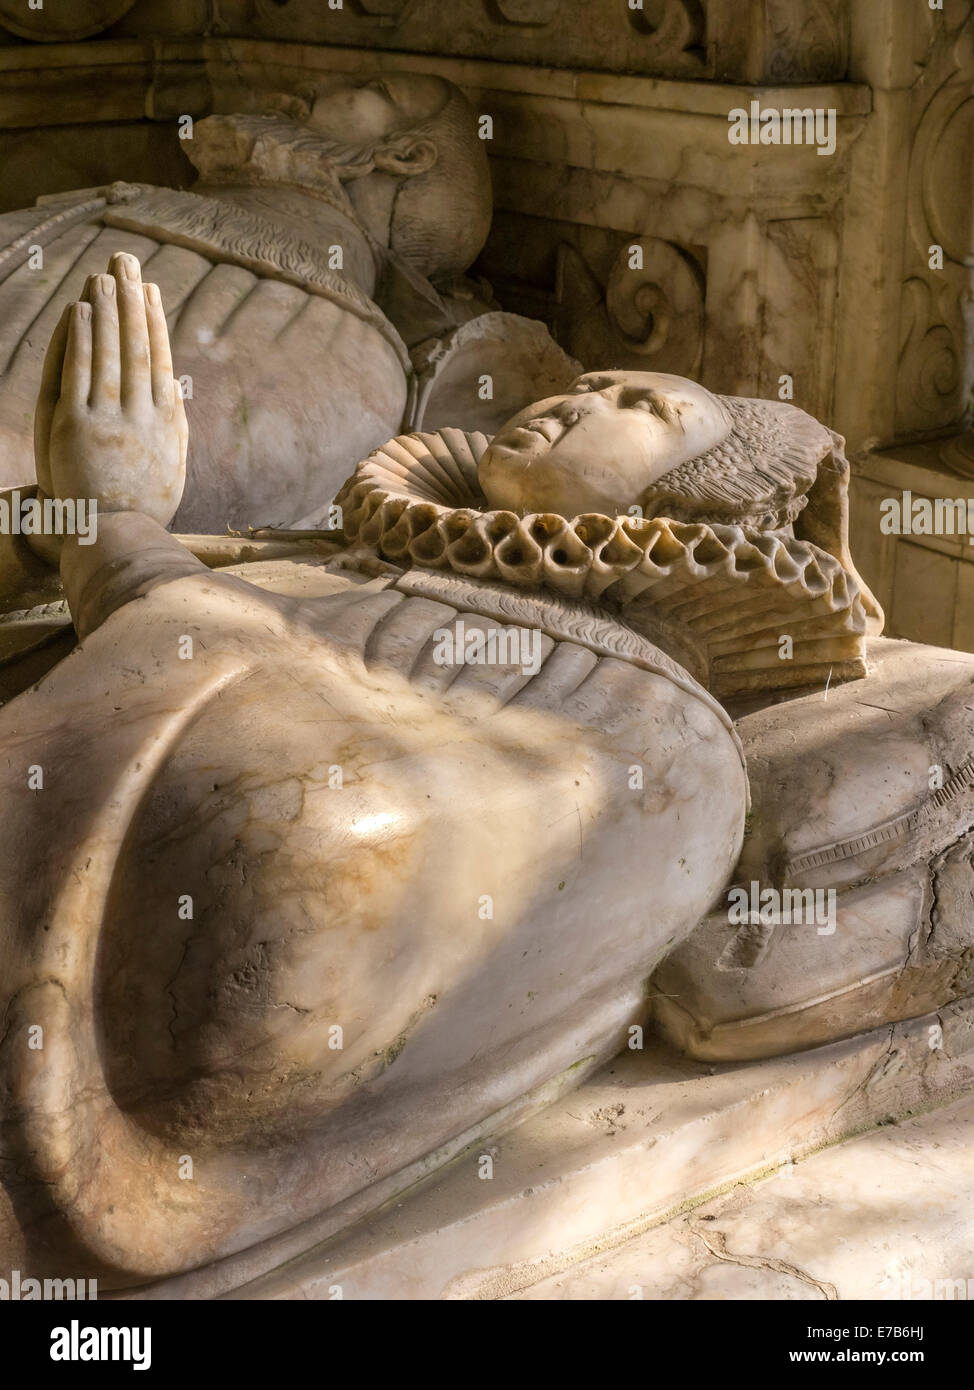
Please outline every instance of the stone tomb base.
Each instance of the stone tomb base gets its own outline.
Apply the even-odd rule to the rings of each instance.
[[[627,1052],[511,1132],[473,1147],[342,1235],[318,1244],[309,1226],[303,1250],[300,1233],[211,1267],[115,1298],[366,1299],[380,1300],[502,1298],[547,1281],[548,1297],[559,1297],[555,1277],[741,1182],[766,1176],[781,1166],[857,1133],[942,1106],[974,1089],[974,1004],[965,1001],[940,1012],[787,1058],[736,1065],[692,1063],[648,1039],[646,1050]],[[643,1271],[649,1298],[654,1270]]]
[[[949,1104],[866,1132],[779,1169],[763,1180],[741,1183],[647,1231],[508,1296],[513,1301],[612,1301],[616,1300],[878,1302],[899,1304],[878,1320],[894,1329],[891,1337],[883,1331],[866,1343],[843,1340],[847,1352],[891,1355],[919,1345],[899,1332],[918,1323],[904,1303],[972,1301],[974,1292],[974,1093]],[[847,1324],[871,1320],[840,1315]]]

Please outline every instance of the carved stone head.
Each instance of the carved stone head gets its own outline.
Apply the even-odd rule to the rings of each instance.
[[[676,466],[704,454],[731,435],[733,419],[721,400],[696,382],[666,373],[618,371],[587,373],[575,379],[567,393],[527,406],[500,429],[482,458],[479,472],[481,487],[490,506],[520,514],[549,511],[568,517],[593,512],[611,516],[627,514],[632,506],[641,506],[648,488]]]
[[[343,184],[346,202],[377,242],[387,246],[419,273],[430,278],[451,276],[470,267],[487,238],[492,212],[491,182],[483,143],[478,137],[474,114],[458,89],[442,78],[417,73],[391,73],[380,77],[332,79],[324,88],[301,95],[279,95],[270,101],[274,114],[215,115],[199,122],[188,152],[206,185],[282,185],[304,189],[334,201]]]
[[[366,144],[374,171],[392,176],[398,181],[389,230],[389,246],[422,274],[432,277],[457,273],[469,267],[481,249],[489,231],[492,209],[490,176],[483,143],[478,137],[474,115],[459,89],[441,77],[415,73],[390,73],[338,87],[318,97],[310,113],[309,126],[337,143],[353,136]]]

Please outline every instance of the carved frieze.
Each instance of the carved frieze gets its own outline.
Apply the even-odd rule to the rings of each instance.
[[[582,362],[692,375],[700,369],[704,330],[704,276],[701,266],[686,249],[657,237],[630,237],[622,240],[603,287],[580,251],[567,242],[559,247],[557,295],[565,347]]]
[[[70,5],[52,4],[31,9],[26,0],[0,0],[0,25],[19,37],[40,42],[65,42],[83,39],[99,33],[118,21],[133,7],[135,0],[73,0]]]
[[[909,165],[907,227],[900,312],[900,335],[896,408],[896,435],[906,437],[961,422],[974,384],[974,367],[968,345],[974,332],[974,96],[974,35],[970,29],[974,6],[968,1],[926,21],[930,29],[927,61],[913,91],[918,114]]]
[[[848,60],[849,38],[849,8],[846,0],[810,0],[798,6],[791,0],[771,0],[766,7],[765,32],[765,79],[771,81],[815,81],[825,77],[845,76]]]

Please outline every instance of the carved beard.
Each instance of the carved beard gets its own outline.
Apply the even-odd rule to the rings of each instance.
[[[420,178],[400,178],[393,198],[387,241],[376,238],[357,211],[343,186],[376,171],[376,155],[383,149],[408,147],[415,133],[405,129],[375,142],[360,144],[327,138],[292,117],[235,114],[208,117],[198,123],[189,153],[204,186],[290,187],[317,197],[339,211],[357,227],[376,255],[387,258],[391,253],[426,277],[441,257],[442,225],[431,223],[425,215],[427,201]],[[458,262],[449,269],[463,269],[468,261]],[[466,218],[460,209],[453,216]]]
[[[376,145],[334,141],[309,130],[307,126],[286,117],[235,114],[208,117],[198,123],[188,154],[206,185],[290,185],[326,198],[350,213],[352,207],[341,185],[369,175],[375,168]]]

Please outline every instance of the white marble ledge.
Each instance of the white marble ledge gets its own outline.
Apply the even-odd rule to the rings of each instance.
[[[788,1300],[813,1301],[880,1300],[901,1303],[890,1321],[909,1322],[903,1302],[974,1298],[974,1144],[974,1097],[968,1096],[943,1109],[880,1128],[788,1167],[755,1185],[743,1185],[624,1244],[510,1296],[514,1300]]]

